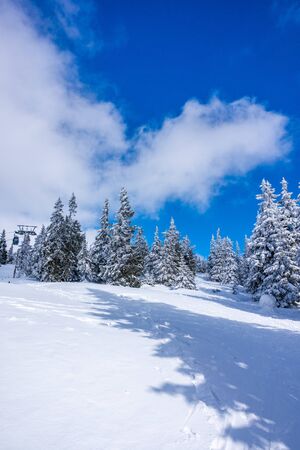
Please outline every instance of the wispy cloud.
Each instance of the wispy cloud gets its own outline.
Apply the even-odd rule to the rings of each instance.
[[[293,24],[300,25],[300,0],[277,0],[273,2],[273,10],[277,18],[278,25],[283,28],[289,24]]]
[[[245,98],[232,103],[227,103],[215,98],[205,105],[194,99],[186,103],[178,117],[166,118],[160,128],[154,130],[144,127],[137,131],[135,138],[130,141],[126,138],[126,124],[115,105],[109,102],[99,102],[84,93],[77,76],[77,70],[72,54],[62,51],[46,36],[38,32],[34,24],[19,6],[11,2],[0,0],[0,27],[1,31],[0,50],[0,118],[2,126],[1,137],[0,198],[1,226],[15,224],[20,221],[39,223],[46,221],[54,201],[60,195],[66,199],[73,190],[77,193],[81,209],[81,218],[84,224],[92,225],[96,211],[106,195],[114,199],[121,186],[126,184],[138,209],[150,213],[155,212],[171,199],[177,199],[203,207],[207,205],[217,186],[228,176],[243,175],[260,164],[272,162],[286,154],[290,147],[286,139],[287,118],[280,114],[268,111],[263,106]],[[134,158],[127,157],[134,154]]]

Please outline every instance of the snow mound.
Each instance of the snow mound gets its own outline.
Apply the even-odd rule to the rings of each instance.
[[[274,296],[268,294],[264,294],[260,297],[259,304],[263,309],[272,309],[276,307],[276,300]]]

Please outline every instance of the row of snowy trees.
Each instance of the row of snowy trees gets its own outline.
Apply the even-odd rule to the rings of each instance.
[[[33,248],[31,248],[29,235],[25,234],[21,245],[16,256],[16,276],[27,275],[42,281],[80,281],[81,277],[81,255],[84,249],[85,237],[81,230],[80,224],[76,218],[77,207],[75,195],[73,194],[69,202],[68,214],[64,216],[62,200],[58,199],[54,206],[54,210],[51,216],[49,225],[46,229],[43,225],[41,230],[35,241]]]
[[[244,285],[249,292],[258,300],[263,293],[272,296],[275,300],[278,306],[286,307],[297,303],[300,298],[300,215],[299,198],[292,198],[292,193],[288,191],[288,184],[284,178],[281,183],[281,195],[276,195],[272,185],[264,179],[261,185],[261,193],[256,197],[260,202],[256,222],[250,239],[246,238],[244,255],[241,256],[238,247],[234,252],[232,243],[229,238],[222,238],[218,230],[216,239],[212,237],[210,253],[208,260],[208,271],[211,279],[222,283],[230,283],[235,287],[239,284]]]
[[[181,240],[173,219],[168,230],[164,234],[164,240],[161,242],[158,227],[155,233],[153,245],[149,248],[141,228],[137,227],[132,224],[134,213],[130,205],[126,190],[122,188],[120,195],[120,206],[114,223],[109,223],[109,204],[106,199],[101,219],[100,228],[90,249],[87,248],[86,238],[76,217],[77,207],[75,196],[71,197],[69,204],[68,215],[64,215],[62,202],[60,198],[56,203],[47,228],[43,227],[36,239],[32,249],[29,236],[26,234],[16,256],[16,276],[26,275],[41,281],[78,281],[86,279],[95,282],[138,287],[144,282],[150,284],[159,283],[174,288],[194,288],[197,261],[188,237]]]
[[[195,288],[194,279],[196,271],[196,259],[187,236],[181,241],[173,219],[168,230],[164,234],[164,243],[160,240],[158,228],[156,230],[152,247],[149,249],[148,245],[141,228],[132,225],[132,220],[134,213],[131,208],[126,190],[122,188],[120,196],[120,207],[116,218],[116,222],[110,225],[109,220],[109,206],[108,201],[105,202],[101,219],[101,226],[89,253],[90,279],[97,282],[135,286],[139,286],[142,281],[149,284],[159,283],[172,287],[178,287]]]

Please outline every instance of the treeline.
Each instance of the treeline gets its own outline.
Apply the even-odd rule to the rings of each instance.
[[[273,297],[278,306],[286,307],[297,304],[300,298],[300,217],[299,198],[293,198],[292,193],[288,191],[288,184],[284,178],[281,183],[282,188],[280,195],[275,194],[275,190],[268,181],[263,180],[261,186],[261,193],[256,197],[260,202],[256,222],[251,237],[245,239],[245,252],[241,256],[238,247],[235,252],[230,238],[222,238],[218,230],[216,238],[212,237],[210,253],[208,260],[208,271],[211,280],[227,284],[231,283],[235,290],[238,284],[242,285],[253,295],[255,299],[259,299],[264,293]]]
[[[219,229],[216,236],[212,237],[208,260],[195,256],[192,245],[187,237],[181,238],[172,218],[168,231],[164,231],[162,240],[157,227],[152,246],[149,248],[142,229],[132,224],[134,213],[131,207],[126,190],[122,189],[120,195],[120,206],[113,224],[109,220],[109,201],[105,201],[98,231],[94,243],[88,248],[86,238],[76,217],[77,210],[76,197],[72,195],[68,207],[68,215],[64,214],[63,205],[60,199],[56,202],[48,227],[43,226],[32,247],[29,236],[25,235],[17,254],[13,256],[13,247],[7,250],[5,231],[0,235],[0,264],[16,262],[16,276],[25,275],[41,281],[77,281],[86,280],[95,282],[137,287],[143,283],[150,284],[161,284],[174,288],[183,288],[194,289],[196,272],[208,272],[209,278],[213,281],[232,285],[234,293],[240,284],[258,300],[263,294],[271,295],[278,306],[286,307],[297,304],[300,299],[300,215],[299,198],[294,198],[288,190],[288,183],[283,178],[281,192],[278,196],[269,182],[262,180],[261,192],[257,197],[260,203],[256,221],[251,237],[246,237],[244,254],[241,254],[238,244],[234,245],[228,237],[222,237]]]
[[[163,233],[164,237],[161,241],[158,228],[156,228],[153,244],[150,249],[141,228],[132,224],[134,213],[129,201],[126,189],[122,189],[120,195],[120,206],[114,223],[109,222],[109,201],[105,201],[100,223],[100,228],[92,245],[88,248],[86,238],[76,217],[77,209],[76,199],[73,193],[69,202],[67,215],[64,214],[63,203],[59,198],[56,203],[48,227],[43,226],[32,247],[30,243],[30,236],[26,234],[15,256],[16,272],[17,278],[24,275],[45,282],[66,282],[87,280],[99,283],[107,283],[126,286],[139,287],[142,283],[153,284],[159,283],[174,288],[184,288],[191,289],[195,288],[195,279],[197,260],[188,237],[181,238],[172,218],[168,231]],[[3,253],[2,265],[7,262],[7,256]],[[198,263],[203,266],[203,260]]]

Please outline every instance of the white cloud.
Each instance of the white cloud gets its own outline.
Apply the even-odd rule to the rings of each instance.
[[[46,38],[39,35],[23,12],[11,3],[0,1],[0,27],[1,31],[0,50],[0,121],[1,125],[0,208],[2,220],[11,224],[25,219],[39,223],[48,217],[50,206],[59,195],[66,196],[75,190],[84,208],[83,214],[87,221],[91,209],[97,198],[96,186],[97,182],[97,173],[91,167],[93,161],[113,156],[126,150],[123,120],[113,104],[105,102],[100,103],[88,98],[80,93],[75,71],[71,56],[61,52]]]
[[[285,130],[287,119],[282,115],[266,111],[264,107],[247,99],[242,99],[233,103],[226,103],[214,98],[209,104],[202,104],[195,100],[187,102],[179,116],[165,120],[159,130],[140,129],[134,141],[128,142],[125,137],[125,123],[113,103],[96,101],[84,94],[78,81],[74,62],[71,55],[60,51],[48,38],[40,34],[22,10],[11,2],[0,0],[0,99],[1,142],[0,187],[0,200],[1,226],[11,227],[20,222],[41,223],[47,221],[53,203],[59,195],[66,199],[73,190],[77,194],[83,223],[88,226],[92,224],[95,210],[107,195],[113,199],[122,184],[128,186],[135,205],[148,212],[154,212],[170,199],[179,199],[201,206],[206,205],[217,185],[230,175],[242,175],[262,163],[271,162],[283,156],[288,150],[288,145],[285,141]],[[129,163],[120,158],[133,150],[136,157]]]
[[[161,128],[155,131],[142,130],[137,141],[138,157],[130,166],[112,166],[111,173],[118,173],[118,177],[129,189],[134,197],[135,204],[147,211],[154,211],[161,207],[167,199],[176,199],[195,204],[201,207],[206,206],[216,186],[229,176],[236,175],[243,175],[261,163],[271,163],[286,153],[290,147],[285,138],[285,128],[288,121],[284,116],[266,111],[264,107],[245,98],[232,103],[225,103],[214,97],[208,104],[202,104],[195,100],[186,103],[181,114],[173,119],[166,119]]]

